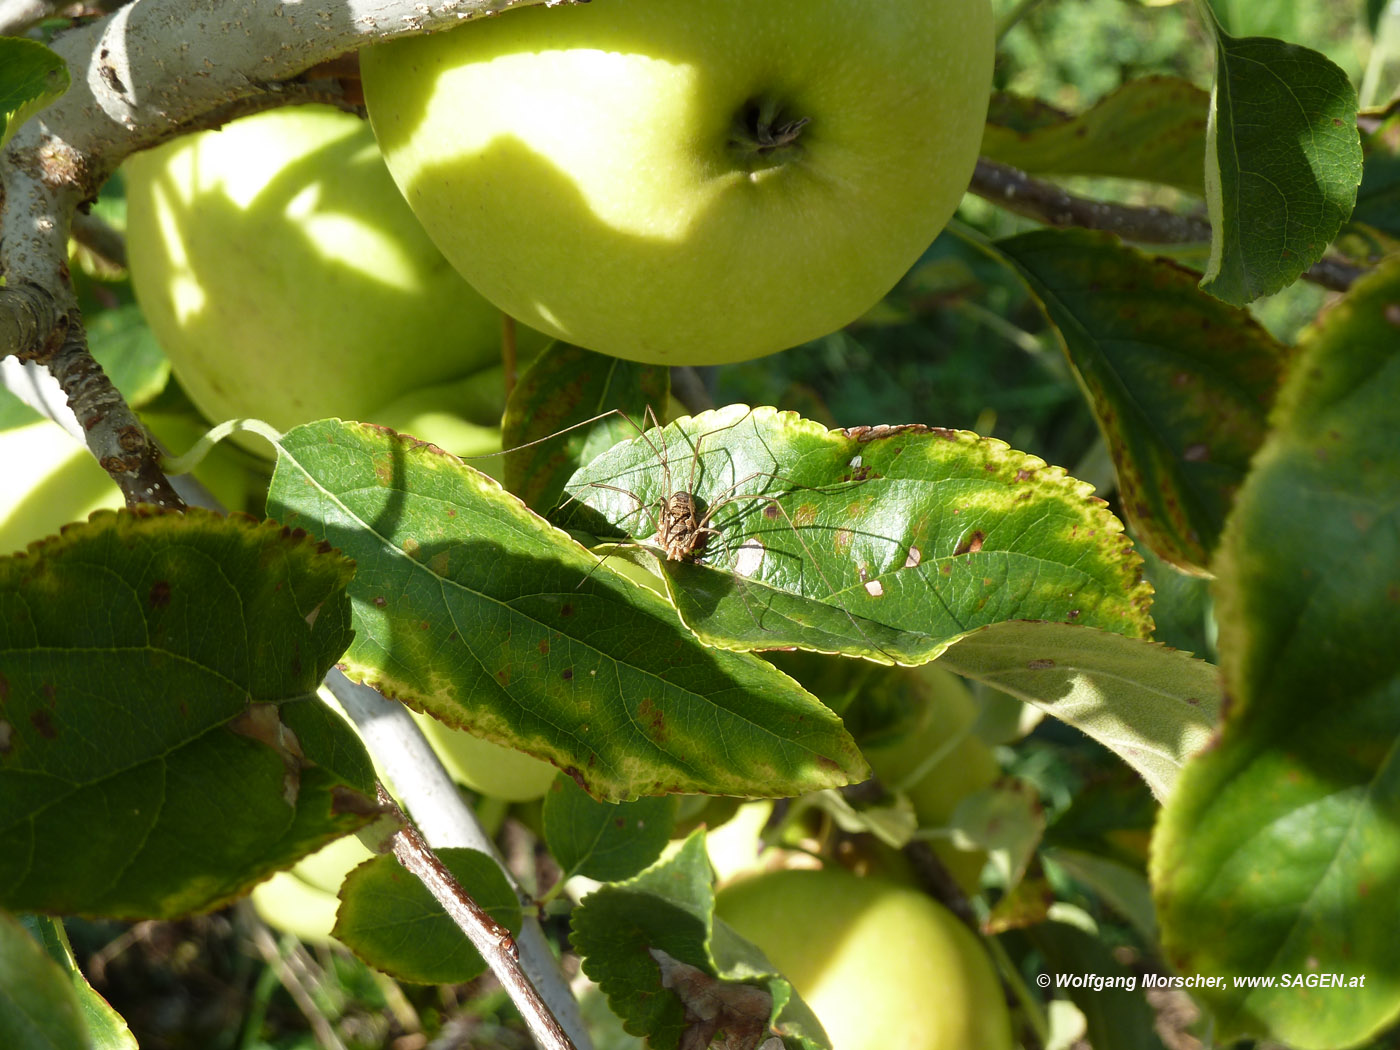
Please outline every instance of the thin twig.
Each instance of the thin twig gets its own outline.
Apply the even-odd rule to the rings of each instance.
[[[67,395],[68,403],[86,432],[88,447],[122,492],[128,506],[148,504],[182,511],[187,506],[161,469],[159,451],[145,428],[89,352],[81,317],[74,310],[66,330],[67,336],[56,353],[39,363],[47,366]]]
[[[1211,233],[1210,223],[1202,217],[1177,214],[1159,207],[1142,207],[1111,203],[1076,196],[1051,183],[1034,178],[1016,168],[981,158],[978,162],[969,188],[972,192],[1010,211],[1055,227],[1080,227],[1114,232],[1125,239],[1145,243],[1188,243],[1209,241]]]
[[[404,826],[393,836],[393,852],[403,867],[423,883],[467,937],[505,988],[520,1011],[537,1044],[546,1050],[575,1050],[574,1045],[521,968],[518,948],[512,935],[477,904],[449,872],[384,789],[379,787],[379,802],[399,812]]]
[[[350,681],[337,669],[332,669],[325,683],[355,725],[363,741],[428,842],[437,848],[456,847],[472,848],[492,856],[525,905],[529,903],[495,845],[482,828],[403,704],[387,700],[371,687]],[[589,1050],[592,1044],[577,1003],[564,978],[535,915],[527,910],[517,942],[526,974],[551,1011],[569,1033],[577,1050]]]
[[[72,234],[75,241],[113,270],[123,270],[127,268],[126,244],[124,235],[106,222],[93,214],[80,211],[73,216]]]
[[[501,343],[505,396],[509,400],[518,379],[517,344],[517,331],[515,319],[502,311]]]
[[[715,405],[713,398],[696,368],[691,366],[672,366],[671,371],[671,382],[673,390],[678,398],[692,414],[713,409]],[[664,406],[661,415],[666,415]]]
[[[251,933],[253,944],[262,960],[274,973],[309,1023],[318,1044],[326,1050],[346,1050],[345,1044],[341,1041],[329,1022],[316,1005],[313,998],[283,957],[279,946],[264,923],[260,921],[254,924]]]
[[[1207,219],[1197,215],[1181,215],[1156,206],[1137,206],[1101,201],[1077,196],[1052,183],[1037,179],[1016,168],[984,159],[978,161],[969,190],[1009,211],[1055,227],[1075,227],[1111,231],[1126,240],[1146,244],[1174,244],[1207,243],[1211,238],[1211,227]],[[1302,275],[1304,279],[1331,290],[1344,291],[1366,270],[1344,261],[1330,258],[1321,260]]]

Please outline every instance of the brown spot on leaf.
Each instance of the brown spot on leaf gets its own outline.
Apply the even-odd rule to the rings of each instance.
[[[387,599],[382,596],[375,596],[373,599],[373,604],[377,607],[382,608],[387,605]]]
[[[165,580],[158,580],[152,586],[148,595],[148,603],[152,608],[159,609],[166,608],[170,604],[172,590],[169,582]]]
[[[9,754],[12,749],[13,727],[11,723],[7,721],[0,720],[0,757]]]
[[[30,722],[43,738],[52,740],[58,735],[49,712],[41,709],[33,711],[30,715]]]
[[[1208,460],[1209,456],[1209,445],[1202,443],[1194,443],[1187,446],[1183,451],[1183,459],[1188,462],[1203,462]]]
[[[537,649],[541,655],[547,655],[550,650],[549,644],[547,639],[542,639],[538,644]]]
[[[656,948],[649,948],[648,952],[657,963],[661,973],[661,984],[679,998],[684,1008],[685,1029],[679,1041],[680,1050],[702,1050],[713,1045],[725,1050],[755,1050],[768,1034],[768,1020],[773,1004],[772,996],[765,988],[743,983],[723,981]]]
[[[1055,668],[1056,662],[1052,659],[1044,658],[1046,659],[1036,659],[1028,662],[1027,667],[1031,670],[1045,670]]]
[[[560,609],[560,615],[563,617],[567,617],[572,615],[574,611],[573,607],[571,603],[565,602]]]
[[[954,552],[954,556],[980,552],[985,538],[984,532],[980,530],[975,530],[960,543]]]
[[[569,669],[565,669],[562,673],[562,678],[567,681],[572,680],[574,673],[570,667]]]
[[[409,537],[404,540],[402,544],[402,549],[410,558],[416,558],[421,545],[416,539]]]
[[[0,673],[0,705],[2,705],[8,700],[10,693],[10,685],[6,676]]]
[[[496,672],[495,676],[502,686],[507,686],[510,682],[510,673],[508,668],[502,668]]]
[[[638,707],[638,717],[647,724],[655,739],[664,739],[666,735],[664,712],[651,698],[643,698]]]
[[[390,808],[383,806],[359,792],[345,785],[338,784],[331,787],[331,809],[333,814],[375,815],[394,812]]]

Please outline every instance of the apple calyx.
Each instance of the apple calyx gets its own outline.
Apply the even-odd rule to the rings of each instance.
[[[810,122],[810,116],[793,117],[779,101],[770,97],[761,97],[747,100],[736,114],[731,133],[731,145],[740,159],[750,162],[761,161],[763,167],[781,160],[784,154],[795,147],[804,129]]]

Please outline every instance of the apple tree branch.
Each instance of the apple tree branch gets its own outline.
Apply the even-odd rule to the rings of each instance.
[[[981,158],[977,164],[969,191],[1009,211],[1055,227],[1079,227],[1112,232],[1129,241],[1152,244],[1181,244],[1210,242],[1211,226],[1204,217],[1180,214],[1158,207],[1133,206],[1077,196],[1052,183],[1035,178],[1016,168]],[[1345,291],[1365,270],[1337,259],[1322,259],[1303,275],[1305,279],[1331,290]]]
[[[0,291],[0,356],[40,363],[58,377],[91,451],[120,487],[129,504],[146,502],[175,507],[184,505],[159,468],[159,452],[141,424],[88,352],[85,331],[68,270],[68,242],[75,218],[127,156],[187,131],[218,125],[242,114],[305,99],[306,88],[295,82],[305,71],[382,39],[451,27],[465,20],[541,0],[439,0],[430,8],[415,0],[251,0],[236,5],[219,0],[135,0],[105,16],[58,34],[51,46],[67,63],[72,81],[68,92],[19,129],[0,155],[0,273],[7,283]],[[0,12],[16,28],[52,9],[51,5],[10,1]]]

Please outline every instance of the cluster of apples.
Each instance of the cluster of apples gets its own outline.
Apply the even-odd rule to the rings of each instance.
[[[368,420],[410,432],[465,456],[499,448],[501,314],[514,318],[526,356],[552,337],[623,358],[661,364],[705,365],[747,360],[806,342],[849,323],[878,302],[924,251],[955,210],[977,158],[991,78],[994,27],[989,0],[601,0],[585,5],[511,10],[443,33],[395,40],[361,54],[369,121],[315,106],[274,111],[169,143],[128,162],[129,251],[136,294],[184,389],[211,421],[254,415],[281,429],[328,415]],[[926,1049],[1010,1045],[1005,1007],[994,975],[977,941],[928,898],[890,883],[839,874],[782,873],[741,883],[721,899],[720,911],[794,973],[846,1050],[871,1044],[856,1035],[872,1001],[891,1023],[866,1028]],[[527,768],[479,786],[498,797],[527,797],[547,782],[548,770]],[[824,959],[828,993],[798,972]],[[837,1021],[840,1001],[852,1005],[854,1022]],[[456,770],[469,778],[475,755]]]
[[[548,336],[635,361],[698,365],[746,360],[800,344],[847,324],[880,300],[928,246],[961,200],[980,144],[992,67],[992,19],[988,0],[914,0],[873,5],[848,0],[610,0],[601,4],[512,10],[447,32],[392,41],[362,53],[363,85],[374,136],[351,116],[309,106],[271,112],[168,144],[128,161],[129,247],[139,299],[191,397],[212,419],[254,414],[280,427],[327,415],[376,419],[394,401],[460,380],[462,395],[499,359],[499,310]]]

